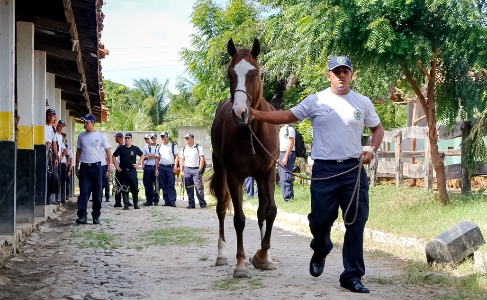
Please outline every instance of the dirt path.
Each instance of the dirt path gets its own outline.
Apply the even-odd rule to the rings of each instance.
[[[75,224],[75,204],[71,202],[58,218],[47,222],[40,231],[34,234],[21,249],[21,253],[0,267],[0,299],[209,299],[313,299],[320,297],[331,299],[431,299],[439,296],[434,290],[401,284],[405,267],[400,261],[390,257],[378,257],[366,252],[367,273],[362,282],[371,289],[371,295],[357,295],[339,287],[338,278],[342,270],[341,249],[334,249],[327,259],[324,275],[318,278],[311,277],[308,272],[309,259],[312,253],[309,247],[310,237],[289,226],[274,227],[271,252],[278,270],[272,271],[255,270],[249,261],[247,266],[251,279],[232,279],[235,257],[236,242],[232,217],[227,215],[226,223],[228,259],[229,266],[214,267],[217,252],[218,224],[214,208],[188,210],[183,208],[186,204],[178,201],[178,208],[162,207],[152,207],[126,211],[113,207],[113,202],[102,209],[102,226],[88,225],[80,226]],[[247,219],[244,237],[247,257],[252,256],[259,247],[260,237],[256,220]]]

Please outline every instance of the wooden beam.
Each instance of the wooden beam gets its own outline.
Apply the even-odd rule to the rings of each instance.
[[[45,51],[50,55],[62,58],[73,61],[76,61],[77,57],[77,53],[68,49],[66,49],[58,47],[48,44],[40,42],[36,40],[34,44],[34,49],[37,50]]]
[[[61,91],[61,99],[74,104],[86,105],[86,101],[83,96],[71,94],[71,93],[65,91]]]
[[[51,64],[48,64],[46,67],[46,71],[55,75],[61,77],[76,81],[81,81],[81,74],[60,68]]]
[[[59,76],[56,76],[55,84],[55,88],[57,88],[69,93],[79,96],[84,97],[84,92],[80,90],[81,86],[80,82],[76,82],[74,81],[70,82],[66,80],[59,80]]]
[[[31,17],[24,15],[19,14],[15,17],[17,17],[17,21],[21,21],[30,22],[34,24],[36,28],[37,27],[53,31],[64,33],[70,33],[70,29],[71,25],[67,22],[64,22],[49,18],[41,16],[35,16]]]

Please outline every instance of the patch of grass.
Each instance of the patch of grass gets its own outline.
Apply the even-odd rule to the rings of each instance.
[[[179,220],[176,216],[168,216],[161,212],[161,211],[153,209],[153,210],[150,211],[151,215],[151,217],[157,219],[154,221],[161,223],[170,223]]]
[[[263,288],[265,287],[262,283],[262,278],[258,277],[254,278],[239,278],[223,279],[213,282],[213,287],[218,290],[232,291],[239,289],[246,290],[250,289],[253,290]]]
[[[135,247],[136,251],[142,251],[143,250],[143,246],[141,245],[136,245]]]
[[[207,261],[208,259],[208,257],[202,257],[198,260],[203,261]]]
[[[163,246],[168,245],[188,245],[193,244],[200,245],[204,244],[209,240],[205,237],[200,236],[206,232],[201,229],[192,228],[188,227],[173,227],[171,228],[166,228],[150,230],[146,232],[141,235],[141,240],[147,242],[151,245]]]
[[[98,231],[91,230],[87,230],[83,232],[81,237],[85,240],[79,244],[79,248],[83,249],[84,248],[93,248],[112,249],[110,250],[116,249],[122,246],[121,242],[116,240],[116,235],[107,233],[102,230]]]
[[[370,282],[376,283],[382,285],[392,285],[396,283],[392,280],[387,278],[381,277],[383,276],[379,276],[377,277],[367,277],[367,281]]]

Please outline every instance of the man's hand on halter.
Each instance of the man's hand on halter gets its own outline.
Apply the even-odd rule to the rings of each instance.
[[[363,164],[371,164],[369,163],[373,160],[374,156],[372,153],[373,152],[367,151],[362,151],[362,152],[359,156],[359,158],[363,156],[364,156],[364,159]]]

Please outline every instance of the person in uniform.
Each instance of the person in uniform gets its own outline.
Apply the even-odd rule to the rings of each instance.
[[[287,169],[290,173],[286,172],[286,170],[279,165],[279,176],[282,193],[284,201],[287,202],[294,198],[294,193],[293,184],[294,178],[292,174],[296,158],[295,145],[295,129],[287,124],[280,128],[279,135],[279,142],[280,152],[279,163]]]
[[[353,70],[351,60],[343,56],[335,56],[329,60],[327,77],[331,84],[331,87],[309,96],[290,110],[266,112],[250,109],[250,118],[276,124],[287,124],[310,117],[312,122],[314,136],[311,156],[314,161],[312,172],[312,178],[322,178],[336,176],[327,180],[313,180],[310,187],[311,197],[311,211],[308,217],[310,229],[313,239],[310,246],[314,251],[309,267],[310,274],[315,277],[320,276],[324,270],[325,258],[334,247],[330,237],[331,228],[338,215],[339,206],[344,212],[351,203],[347,216],[343,216],[346,229],[342,251],[344,270],[340,276],[340,286],[356,293],[370,293],[369,289],[360,282],[365,272],[363,249],[364,228],[369,215],[368,182],[365,170],[361,168],[358,209],[352,197],[358,176],[358,168],[345,174],[338,175],[359,165],[359,160],[363,159],[364,165],[371,162],[383,139],[384,131],[379,118],[370,99],[350,89]],[[365,125],[372,131],[371,148],[365,152],[362,148],[361,139]]]
[[[106,163],[107,159],[101,161],[102,173],[102,180],[101,184],[102,188],[102,197],[105,196],[105,200],[106,202],[110,202],[110,189],[109,182],[110,172],[109,167]],[[104,149],[100,147],[100,151],[101,151],[103,156],[105,154]],[[111,148],[110,151],[110,156],[112,156],[111,152]]]
[[[144,137],[145,143],[144,147],[148,145],[150,145],[151,141],[150,143],[150,134],[145,134]]]
[[[110,145],[105,135],[95,129],[96,117],[90,113],[81,118],[84,123],[85,132],[80,133],[78,137],[75,171],[79,181],[80,194],[77,201],[78,207],[78,219],[75,221],[79,224],[87,224],[87,207],[90,194],[92,194],[93,203],[92,210],[93,224],[100,224],[100,218],[102,199],[102,193],[101,184],[102,178],[101,160],[106,159],[107,166],[111,164]],[[104,156],[100,151],[100,146],[106,151]]]
[[[56,193],[55,198],[57,204],[61,203],[65,203],[65,186],[66,168],[66,164],[62,165],[62,160],[65,158],[67,151],[63,138],[62,134],[61,134],[66,124],[61,120],[59,120],[56,127],[56,131],[55,138],[57,140],[58,150],[59,148],[58,155],[58,159],[60,162],[57,169],[58,173],[58,179],[56,183],[58,187],[57,186],[58,193]]]
[[[176,207],[176,199],[175,178],[175,174],[178,172],[179,168],[178,149],[177,145],[169,141],[168,136],[168,132],[162,132],[160,135],[162,143],[161,143],[159,151],[160,156],[157,160],[159,171],[159,185],[163,192],[164,206]]]
[[[65,195],[66,193],[65,201],[67,201],[71,192],[71,174],[72,158],[73,154],[67,142],[66,133],[62,131],[63,140],[66,147],[66,155],[62,161],[61,159],[61,163],[65,163],[66,164],[65,187],[66,185]]]
[[[152,135],[151,133],[149,140],[149,144],[144,146],[142,151],[145,156],[144,162],[142,166],[143,170],[143,182],[145,190],[146,202],[142,205],[147,206],[158,205],[158,201],[155,201],[155,194],[154,196],[155,189],[155,185],[157,178],[159,172],[157,166],[156,161],[159,156],[159,144],[157,144],[157,134]]]
[[[258,187],[256,186],[254,187],[255,180],[254,177],[247,177],[244,182],[246,191],[247,193],[246,200],[253,198],[258,198]]]
[[[201,208],[206,208],[206,202],[204,198],[204,187],[202,179],[203,169],[205,162],[203,148],[199,145],[194,143],[194,135],[191,133],[187,133],[185,139],[187,145],[184,147],[180,156],[180,163],[184,179],[185,187],[188,197],[188,206],[185,208],[192,209],[196,208],[195,207],[194,191],[196,187],[196,194]]]
[[[57,167],[59,163],[58,156],[58,146],[56,136],[56,130],[55,125],[57,120],[56,117],[56,113],[54,109],[47,109],[46,112],[45,135],[45,143],[47,147],[47,159],[48,163],[47,170],[47,184],[46,205],[52,205],[57,204],[55,200],[51,196],[59,191],[55,189],[58,187],[55,183],[57,180]]]
[[[138,202],[138,191],[139,193],[138,185],[137,172],[136,170],[137,166],[141,166],[144,160],[145,156],[140,149],[136,146],[132,144],[132,133],[125,133],[125,144],[117,148],[113,154],[113,158],[120,157],[120,163],[115,162],[115,167],[117,171],[121,173],[122,180],[121,184],[129,188],[132,194],[134,209],[140,209]],[[122,195],[124,203],[124,206],[123,210],[128,210],[129,208],[128,191],[122,189]],[[139,163],[136,162],[138,156],[140,156]]]
[[[120,172],[115,172],[115,186],[113,187],[115,190],[115,202],[114,207],[122,207],[121,201],[122,199],[122,192],[121,194],[122,188],[122,173]],[[123,133],[120,132],[115,134],[116,149],[124,144],[124,138]],[[119,166],[120,162],[120,158],[118,156],[114,162],[115,163],[116,162]],[[133,206],[133,204],[129,202],[128,201],[128,206]]]

